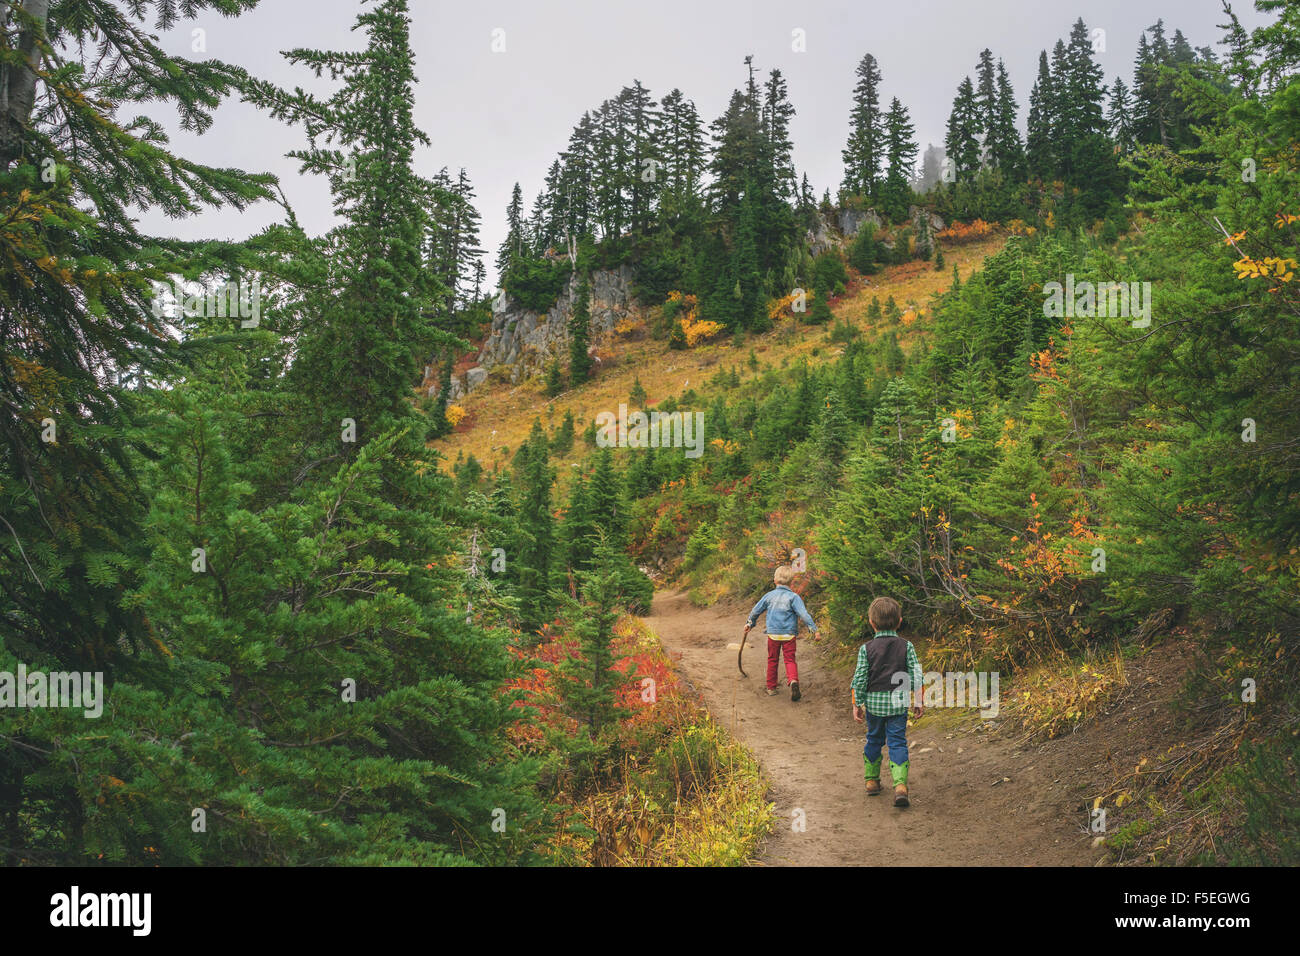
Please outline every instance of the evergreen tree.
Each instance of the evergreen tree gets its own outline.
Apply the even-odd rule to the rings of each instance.
[[[554,608],[550,592],[550,580],[554,555],[554,520],[552,515],[551,490],[555,475],[549,465],[549,448],[539,420],[535,420],[529,437],[521,448],[517,480],[522,489],[518,512],[520,537],[516,562],[519,577],[520,629],[527,633],[535,633],[551,620]]]
[[[880,192],[883,207],[893,221],[905,220],[912,197],[911,184],[918,147],[914,137],[914,128],[906,109],[897,98],[893,98],[885,122],[885,151],[889,170]]]
[[[1103,101],[1105,93],[1102,68],[1096,62],[1091,39],[1084,21],[1079,17],[1071,28],[1067,49],[1069,68],[1061,110],[1062,121],[1068,135],[1082,138],[1103,132]]]
[[[1025,158],[1024,149],[1017,126],[1018,107],[1004,62],[1000,58],[997,65],[997,94],[994,112],[986,137],[990,163],[993,168],[1000,170],[1013,180],[1018,179],[1023,175]]]
[[[507,234],[498,248],[496,263],[497,274],[504,288],[505,278],[510,271],[515,261],[524,256],[526,243],[522,192],[517,181],[513,188],[510,202],[506,210]]]
[[[418,380],[418,356],[465,344],[438,327],[436,306],[447,294],[425,264],[423,250],[431,185],[413,172],[414,148],[430,141],[413,123],[412,87],[415,81],[405,2],[384,2],[358,16],[358,23],[373,39],[365,56],[294,49],[287,55],[290,63],[335,69],[340,87],[324,101],[299,89],[291,93],[264,82],[247,83],[245,98],[280,119],[306,126],[310,146],[290,154],[301,160],[305,170],[328,176],[336,214],[344,220],[327,237],[332,261],[346,265],[346,272],[333,276],[308,301],[317,316],[300,341],[292,373],[298,384],[332,383],[318,392],[315,420],[319,440],[337,451],[340,422],[348,418],[356,423],[356,442],[344,443],[345,453],[408,418],[410,390]],[[352,162],[344,165],[341,152],[321,142],[348,143]],[[371,85],[389,70],[381,86]]]
[[[570,378],[574,386],[580,385],[589,379],[593,362],[589,353],[590,343],[590,286],[588,276],[584,273],[581,277],[576,288],[573,307],[569,322],[570,344],[570,363],[569,370]]]
[[[564,374],[557,359],[553,359],[548,366],[545,391],[549,397],[556,397],[565,390],[566,382]]]
[[[663,188],[673,208],[677,209],[699,196],[707,159],[707,147],[700,118],[693,102],[687,99],[679,89],[674,89],[662,99],[661,150],[664,171]]]
[[[1057,171],[1055,138],[1056,132],[1055,95],[1053,78],[1050,70],[1046,51],[1040,51],[1038,73],[1030,94],[1026,144],[1026,161],[1029,174],[1034,177],[1049,181],[1055,177]]]
[[[978,106],[970,77],[965,77],[959,86],[948,122],[945,140],[945,150],[947,157],[953,164],[953,172],[959,181],[969,181],[980,165],[981,144],[979,139],[980,129]]]
[[[629,401],[630,407],[634,410],[644,409],[648,397],[646,392],[639,379],[639,376],[636,376],[629,395]]]
[[[772,69],[764,86],[764,98],[761,118],[771,178],[770,187],[772,194],[781,199],[783,203],[795,199],[798,195],[789,128],[796,111],[789,101],[786,81],[779,69]]]
[[[1133,104],[1122,78],[1116,77],[1111,93],[1107,122],[1112,137],[1117,146],[1124,152],[1129,152],[1134,148],[1135,142],[1133,130]]]
[[[572,448],[575,436],[576,425],[571,408],[566,410],[565,415],[560,427],[552,438],[551,445],[552,452],[558,454],[567,454]]]
[[[994,165],[992,155],[996,146],[995,140],[998,110],[998,97],[995,67],[991,50],[986,48],[979,53],[979,64],[976,71],[975,100],[978,132],[981,137],[981,159],[983,165]]]
[[[854,88],[853,103],[850,114],[850,133],[842,155],[845,168],[842,190],[846,196],[859,195],[875,199],[880,184],[885,160],[886,138],[885,125],[880,106],[880,86],[882,75],[876,60],[869,52],[862,59],[856,69],[857,82]]]
[[[596,550],[595,570],[576,572],[583,601],[568,601],[572,631],[579,639],[578,653],[561,661],[559,688],[565,711],[578,720],[590,743],[598,742],[629,710],[618,702],[617,691],[638,677],[634,670],[618,670],[613,650],[614,627],[621,615],[622,596],[615,564],[616,550],[603,542]],[[600,757],[608,748],[577,745],[569,750],[576,773],[584,776],[594,771]]]

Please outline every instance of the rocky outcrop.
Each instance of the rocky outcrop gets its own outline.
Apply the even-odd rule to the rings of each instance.
[[[524,308],[506,293],[500,301],[504,308],[494,312],[490,331],[478,358],[478,366],[467,370],[463,382],[458,378],[453,379],[451,397],[456,398],[487,380],[489,370],[496,366],[508,366],[510,381],[516,383],[543,370],[553,358],[564,356],[569,346],[568,322],[572,313],[579,277],[574,273],[550,310],[541,314]],[[617,323],[635,312],[631,290],[632,268],[625,265],[616,270],[598,270],[590,274],[591,303],[590,308],[592,339],[613,329]]]
[[[882,226],[882,220],[874,209],[861,210],[849,209],[840,209],[837,214],[837,224],[842,235],[847,238],[854,238],[864,223],[871,222],[878,231]]]
[[[932,236],[947,227],[941,217],[913,204],[909,209],[909,217],[914,230],[919,234],[923,217],[928,219]]]
[[[829,249],[845,247],[846,241],[857,235],[864,223],[871,222],[878,231],[884,223],[874,209],[839,209],[832,214],[818,213],[816,228],[807,231],[806,238],[811,256],[816,256]]]

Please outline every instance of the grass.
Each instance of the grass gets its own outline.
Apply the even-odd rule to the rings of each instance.
[[[762,364],[777,368],[802,360],[831,360],[840,349],[826,341],[830,326],[796,325],[788,319],[768,334],[750,338],[739,349],[726,338],[685,351],[668,351],[666,343],[650,339],[626,342],[615,332],[596,343],[600,355],[612,355],[592,381],[549,398],[545,393],[545,375],[537,375],[515,386],[491,380],[457,402],[467,413],[464,425],[433,444],[443,455],[446,470],[459,454],[476,457],[488,472],[509,465],[509,459],[527,437],[535,417],[549,429],[558,427],[567,410],[573,413],[578,434],[602,411],[616,412],[619,404],[627,402],[635,380],[640,377],[650,407],[690,389],[700,392],[714,371],[735,365],[743,382],[758,375],[745,364],[751,347]],[[882,305],[890,295],[905,312],[910,305],[921,312],[915,322],[892,324],[882,318],[874,332],[894,331],[905,349],[926,333],[929,297],[950,288],[954,264],[964,280],[1004,243],[1002,237],[991,237],[943,250],[947,261],[944,272],[935,271],[931,262],[919,261],[888,267],[877,274],[854,281],[847,294],[831,302],[834,317],[862,331],[871,331],[865,320],[872,296],[878,296]],[[589,451],[579,437],[572,450],[559,461],[560,487],[567,487],[571,464],[580,463]]]

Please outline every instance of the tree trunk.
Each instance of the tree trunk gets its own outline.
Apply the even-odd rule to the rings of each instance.
[[[0,168],[7,168],[21,155],[24,131],[29,121],[34,104],[37,79],[34,70],[39,61],[40,53],[36,41],[36,30],[28,27],[20,36],[17,47],[26,62],[12,65],[0,74]],[[40,30],[44,33],[44,26],[51,0],[22,0],[21,6],[24,13],[40,24]]]

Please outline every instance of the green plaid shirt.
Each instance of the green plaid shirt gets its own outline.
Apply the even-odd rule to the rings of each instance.
[[[870,679],[868,658],[865,643],[859,649],[857,665],[850,684],[857,706],[865,706],[868,713],[877,716],[890,716],[906,714],[913,695],[902,684],[889,691],[866,691]],[[909,641],[907,645],[907,666],[910,677],[910,691],[922,688],[922,671],[913,644]],[[878,631],[874,636],[898,636],[895,631]]]

